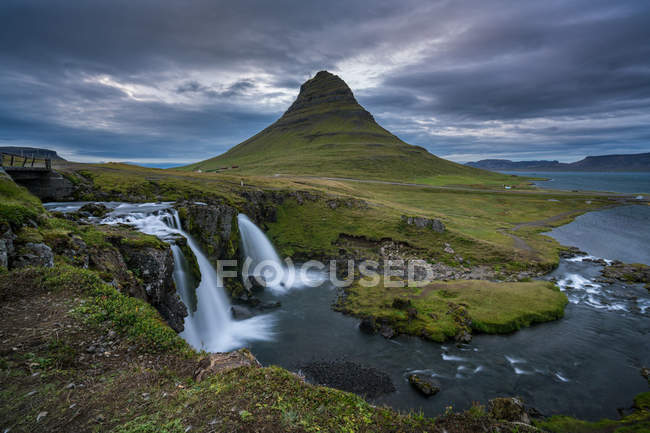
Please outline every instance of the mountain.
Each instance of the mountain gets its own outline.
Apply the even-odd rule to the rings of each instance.
[[[284,174],[364,178],[406,181],[426,181],[440,175],[495,178],[493,174],[439,158],[430,153],[424,148],[407,144],[378,124],[370,113],[358,103],[349,87],[341,78],[326,71],[321,71],[301,86],[297,99],[277,121],[259,133],[219,156],[181,168],[208,171],[226,167],[237,166],[238,171],[247,174]]]
[[[466,165],[487,170],[500,171],[624,171],[631,172],[650,171],[650,153],[642,153],[638,154],[631,154],[588,156],[582,160],[571,163],[561,163],[557,161],[548,161],[544,160],[536,161],[513,161],[501,159],[487,159],[474,162],[468,162]]]
[[[47,149],[39,148],[28,147],[10,146],[0,147],[0,153],[6,153],[29,157],[44,158],[48,158],[54,160],[59,160],[64,161],[64,159],[59,156],[56,151]]]

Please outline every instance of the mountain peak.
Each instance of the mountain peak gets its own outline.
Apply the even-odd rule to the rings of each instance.
[[[313,111],[325,111],[345,109],[353,109],[366,111],[358,103],[348,85],[338,76],[324,70],[319,72],[313,77],[301,85],[299,94],[294,102],[285,113],[285,116]]]

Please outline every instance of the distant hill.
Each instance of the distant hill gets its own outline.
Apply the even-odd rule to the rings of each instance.
[[[48,158],[54,160],[59,160],[64,161],[64,159],[59,156],[56,151],[41,148],[10,146],[5,147],[0,147],[0,152],[14,154],[22,156],[26,156],[30,157],[34,156],[37,158]]]
[[[370,113],[357,102],[351,90],[341,78],[326,71],[321,71],[301,86],[298,97],[280,119],[259,133],[234,147],[222,155],[180,168],[188,170],[214,170],[223,167],[237,166],[238,171],[247,174],[284,174],[345,177],[407,181],[426,181],[440,175],[497,179],[494,174],[439,158],[420,147],[407,144],[378,124]]]
[[[557,161],[549,161],[545,160],[535,161],[513,161],[501,159],[487,159],[475,162],[468,162],[466,165],[477,168],[495,171],[624,171],[631,172],[650,171],[650,153],[641,153],[639,154],[605,155],[595,156],[589,156],[579,161],[571,163],[561,163]]]

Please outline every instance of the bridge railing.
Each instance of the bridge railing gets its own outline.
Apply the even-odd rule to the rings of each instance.
[[[3,152],[0,152],[0,165],[6,169],[42,169],[51,170],[51,159],[47,158],[39,158],[34,155],[21,155]]]

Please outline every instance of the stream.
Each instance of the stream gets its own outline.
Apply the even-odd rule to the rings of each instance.
[[[192,237],[181,229],[177,216],[170,203],[148,204],[105,203],[114,210],[100,222],[107,224],[125,223],[171,242],[174,236],[185,236],[198,261],[203,279],[194,293],[180,248],[172,245],[176,264],[174,275],[179,294],[190,310],[182,336],[194,347],[211,351],[222,351],[247,346],[264,365],[275,364],[297,372],[312,362],[346,360],[373,367],[389,375],[397,391],[374,398],[374,402],[405,410],[421,410],[427,416],[439,415],[450,405],[456,410],[467,409],[474,400],[483,403],[496,396],[519,396],[543,414],[565,414],[587,419],[617,418],[617,408],[630,408],[634,395],[647,390],[647,382],[639,373],[641,366],[650,366],[650,296],[642,285],[616,283],[608,286],[597,282],[601,266],[581,259],[562,259],[558,268],[544,279],[554,278],[570,300],[563,319],[530,327],[509,335],[477,335],[468,345],[439,344],[404,336],[389,340],[359,332],[357,319],[334,312],[331,307],[337,296],[337,289],[323,278],[314,288],[300,280],[260,294],[263,301],[281,301],[282,307],[270,313],[239,321],[233,320],[229,311],[230,305],[218,276]],[[563,243],[577,246],[598,257],[617,259],[621,253],[608,255],[608,243],[614,252],[625,244],[625,261],[648,262],[650,206],[633,206],[589,213],[550,233]],[[407,375],[413,372],[431,374],[441,383],[441,392],[428,399],[422,397],[408,384]],[[260,230],[249,225],[242,237],[251,249],[259,244]],[[45,206],[51,210],[74,211],[84,203],[50,203]],[[265,243],[258,261],[276,260]],[[639,242],[624,244],[632,237]]]

